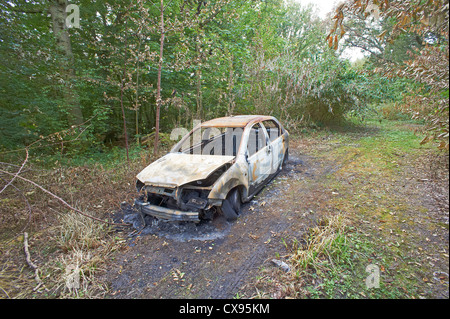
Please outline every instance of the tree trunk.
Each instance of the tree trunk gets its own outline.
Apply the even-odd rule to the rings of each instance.
[[[197,60],[198,66],[196,72],[197,83],[196,88],[196,101],[197,107],[196,114],[197,118],[201,120],[202,118],[203,113],[202,100],[202,92],[201,88],[202,82],[202,75],[201,68],[202,56],[200,50],[200,45],[198,40],[196,46]]]
[[[232,54],[230,61],[229,71],[228,84],[228,115],[231,116],[233,115],[235,105],[233,93],[234,84],[234,80],[233,61],[233,56]]]
[[[154,145],[154,154],[156,155],[158,151],[159,139],[159,129],[160,115],[161,101],[162,103],[161,94],[161,82],[163,58],[163,50],[165,37],[164,18],[164,0],[160,0],[160,13],[161,13],[160,17],[161,21],[160,30],[161,34],[160,45],[160,51],[158,69],[157,91],[156,96],[156,119],[155,132],[156,130]]]
[[[66,15],[67,0],[52,0],[50,6],[49,10],[52,20],[52,27],[57,46],[58,53],[62,55],[60,59],[60,73],[64,82],[63,91],[63,96],[66,103],[67,103],[69,115],[69,123],[72,125],[80,125],[84,122],[81,108],[79,102],[79,98],[72,85],[72,81],[75,77],[75,72],[73,66],[74,60],[70,38],[66,25],[66,21],[67,13]]]
[[[124,128],[124,132],[126,151],[127,161],[130,162],[129,157],[128,135],[127,131],[126,118],[123,102],[124,82],[125,81],[126,69],[124,68],[123,74],[121,78],[120,95],[120,102],[122,114]]]
[[[139,36],[139,43],[137,55],[136,72],[137,73],[136,80],[136,91],[135,112],[135,119],[136,139],[139,146],[140,141],[139,136],[139,82],[140,62],[140,54],[142,39],[140,35]]]
[[[197,76],[197,92],[196,96],[197,108],[197,118],[201,120],[202,118],[203,113],[202,98],[202,92],[201,88],[202,80],[202,73],[199,66],[199,68],[196,72]]]

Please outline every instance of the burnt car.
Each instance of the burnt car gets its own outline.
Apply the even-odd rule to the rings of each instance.
[[[165,221],[191,221],[211,220],[216,212],[222,213],[229,221],[237,219],[241,209],[241,204],[249,201],[281,170],[288,157],[288,143],[289,135],[276,118],[271,116],[245,115],[219,118],[201,123],[179,141],[169,153],[151,164],[137,175],[136,187],[141,197],[135,201],[135,205],[143,215],[147,214]]]

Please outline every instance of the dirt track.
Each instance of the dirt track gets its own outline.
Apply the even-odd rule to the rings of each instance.
[[[277,256],[286,254],[286,249],[282,242],[284,238],[301,237],[302,233],[312,222],[312,215],[306,217],[298,213],[304,211],[304,207],[286,207],[286,203],[294,194],[290,193],[288,181],[292,179],[304,179],[308,188],[305,193],[314,189],[314,184],[318,177],[328,172],[331,167],[321,167],[320,163],[291,149],[289,163],[253,201],[243,206],[243,211],[237,222],[229,223],[218,215],[212,222],[202,223],[198,225],[190,224],[179,225],[155,222],[130,240],[130,248],[120,258],[110,271],[108,276],[115,298],[234,298],[248,280],[256,276],[259,268]],[[141,224],[136,212],[128,205],[123,210],[128,221],[135,221],[137,229]]]

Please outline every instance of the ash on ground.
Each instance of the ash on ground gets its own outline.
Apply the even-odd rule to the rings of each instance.
[[[219,239],[224,237],[229,233],[231,226],[222,216],[217,216],[211,221],[201,221],[200,223],[196,224],[192,222],[165,222],[151,216],[145,215],[141,215],[139,211],[133,206],[125,202],[121,204],[121,209],[114,217],[115,221],[130,224],[133,229],[135,230],[130,233],[129,237],[143,236],[150,235],[154,235],[181,242],[185,242],[193,240],[204,241]]]

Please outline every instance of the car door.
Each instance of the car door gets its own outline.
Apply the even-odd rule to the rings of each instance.
[[[270,175],[272,164],[272,155],[271,146],[267,143],[269,139],[266,131],[262,125],[257,123],[251,127],[247,144],[247,159],[249,166],[249,179],[250,193],[252,193],[268,179]]]
[[[272,163],[271,170],[270,174],[275,174],[280,166],[282,162],[284,155],[284,151],[282,135],[281,128],[279,124],[272,120],[267,120],[262,122],[262,124],[266,130],[268,137],[268,144],[270,147],[272,159]]]

